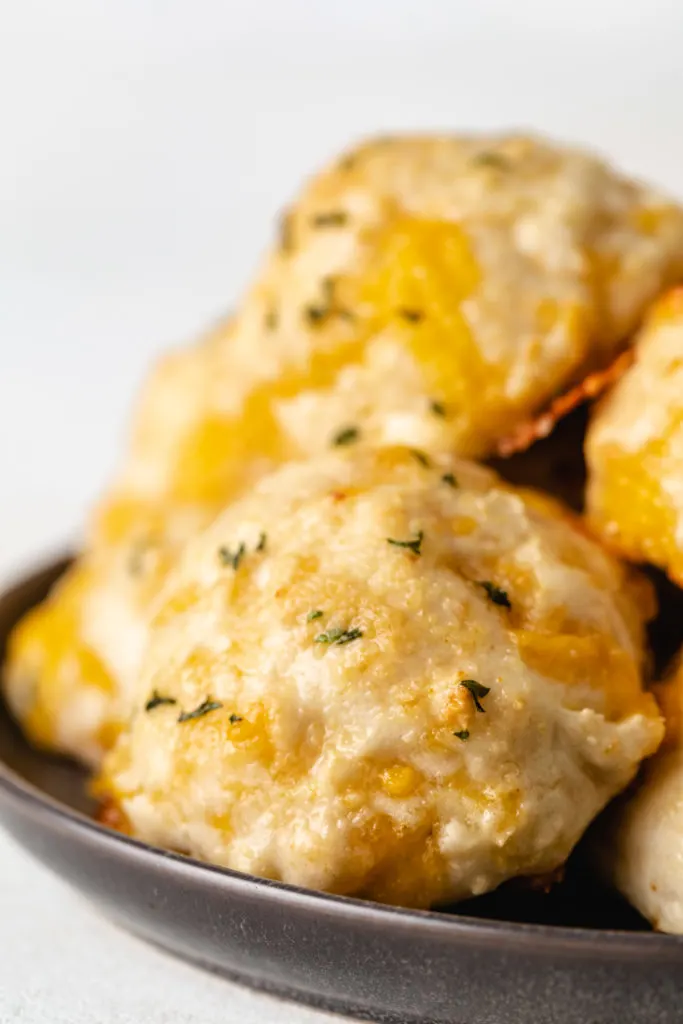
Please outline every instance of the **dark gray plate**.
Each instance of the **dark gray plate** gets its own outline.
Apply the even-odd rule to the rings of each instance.
[[[373,1020],[413,1024],[678,1024],[683,1018],[683,939],[650,933],[642,920],[620,900],[591,881],[578,853],[570,866],[567,882],[548,897],[512,887],[449,912],[418,913],[305,891],[216,868],[130,840],[92,822],[83,771],[71,764],[36,752],[27,745],[5,711],[0,708],[0,819],[24,847],[129,930],[198,965],[289,998]],[[0,599],[0,657],[10,627],[25,610],[41,599],[64,565],[56,565],[30,577]]]

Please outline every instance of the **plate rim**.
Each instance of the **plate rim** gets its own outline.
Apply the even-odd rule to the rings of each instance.
[[[191,877],[206,874],[217,884],[228,889],[235,888],[258,899],[289,905],[293,903],[341,919],[359,920],[378,925],[393,923],[399,929],[418,930],[426,936],[466,938],[480,946],[546,948],[548,953],[561,952],[582,959],[597,956],[601,958],[677,959],[683,956],[683,935],[509,921],[402,907],[309,889],[257,876],[164,849],[111,829],[45,792],[22,776],[0,758],[0,797],[13,803],[21,814],[48,821],[51,828],[94,843],[101,850],[113,846],[123,857],[145,862],[154,870],[162,866]],[[45,578],[59,577],[72,559],[62,554],[49,560],[33,559],[26,572],[13,574],[13,579],[0,590],[0,606],[11,600],[13,595]],[[44,753],[56,760],[60,756]]]

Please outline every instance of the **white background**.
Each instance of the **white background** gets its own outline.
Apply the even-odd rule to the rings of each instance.
[[[187,338],[233,304],[267,241],[274,216],[306,174],[358,135],[404,128],[532,127],[598,147],[632,170],[683,194],[683,4],[678,0],[317,0],[0,0],[0,577],[75,533],[84,512],[115,464],[132,395],[155,352]],[[307,1021],[322,1018],[257,998],[166,960],[110,929],[0,837],[0,1023],[71,1024]]]

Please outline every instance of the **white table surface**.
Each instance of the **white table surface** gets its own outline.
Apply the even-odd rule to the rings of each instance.
[[[532,126],[601,148],[628,167],[683,195],[683,134],[681,130],[683,7],[678,0],[577,0],[567,4],[535,0],[344,0],[192,0],[59,0],[24,0],[0,5],[0,580],[76,534],[84,511],[112,470],[132,395],[153,355],[186,337],[232,304],[266,242],[273,216],[308,171],[357,135],[404,128]],[[193,1024],[319,1022],[333,1019],[273,1001],[187,968],[117,931],[43,870],[26,858],[0,832],[0,1024]]]

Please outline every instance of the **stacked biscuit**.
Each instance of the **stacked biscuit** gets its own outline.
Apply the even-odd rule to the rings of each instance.
[[[483,892],[512,877],[544,875],[560,867],[590,822],[660,745],[665,727],[651,692],[645,627],[656,611],[649,581],[608,550],[661,565],[680,580],[683,545],[677,518],[683,509],[677,378],[683,374],[683,306],[677,293],[658,297],[683,277],[683,210],[583,153],[526,137],[384,138],[351,151],[311,182],[283,220],[276,244],[232,320],[158,365],[143,392],[122,469],[91,519],[83,553],[45,602],[18,625],[5,671],[8,700],[33,741],[77,757],[97,769],[99,790],[132,835],[221,864],[286,882],[407,905],[426,906]],[[590,527],[549,494],[514,485],[473,461],[508,454],[550,431],[560,413],[619,377],[633,336],[658,298],[636,346],[636,360],[600,403],[588,435]],[[676,674],[664,693],[668,743],[617,826],[614,857],[619,883],[648,915],[661,916],[639,883],[651,870],[639,838],[655,812],[667,844],[677,824],[652,807],[670,801],[677,743]]]

